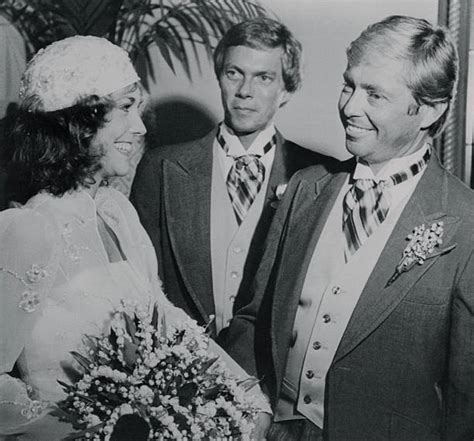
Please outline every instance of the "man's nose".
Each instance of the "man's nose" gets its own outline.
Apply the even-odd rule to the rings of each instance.
[[[346,117],[357,116],[361,115],[363,112],[363,108],[365,100],[363,96],[364,94],[360,91],[355,90],[347,97],[342,99],[343,103],[342,108],[343,112]]]
[[[253,87],[252,78],[242,78],[242,79],[237,90],[237,96],[244,98],[252,97],[253,95]]]

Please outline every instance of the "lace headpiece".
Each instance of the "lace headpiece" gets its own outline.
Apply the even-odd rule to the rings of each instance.
[[[126,51],[105,39],[92,36],[74,36],[53,43],[44,49],[40,50],[29,63],[23,76],[20,88],[20,99],[22,103],[29,102],[35,108],[45,111],[52,111],[66,108],[75,104],[80,98],[92,95],[104,96],[138,81],[139,78]]]

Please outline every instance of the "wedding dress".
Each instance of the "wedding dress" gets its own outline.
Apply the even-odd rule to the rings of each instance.
[[[54,403],[65,396],[57,380],[70,382],[68,375],[77,367],[69,351],[84,351],[83,334],[98,335],[108,329],[112,311],[119,307],[123,299],[143,305],[158,303],[167,316],[167,321],[183,318],[185,312],[172,306],[163,293],[157,275],[157,264],[154,249],[131,204],[121,193],[110,188],[100,187],[94,200],[86,191],[76,191],[57,197],[42,192],[30,199],[24,207],[5,211],[0,214],[0,440],[2,435],[25,433],[13,439],[50,440],[61,439],[71,427],[59,427],[59,423],[47,414],[41,403],[45,402]],[[123,258],[111,262],[110,254],[104,245],[104,228],[118,245],[117,251]],[[210,351],[220,354],[235,374],[245,377],[245,372],[212,341]],[[15,362],[21,375],[21,381],[7,374],[14,368]]]

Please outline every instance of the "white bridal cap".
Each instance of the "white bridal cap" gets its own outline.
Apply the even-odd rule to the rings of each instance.
[[[139,78],[126,51],[106,39],[92,36],[74,36],[53,43],[37,53],[29,63],[23,76],[20,88],[20,103],[31,101],[34,108],[45,111],[53,111],[73,106],[80,98],[92,95],[104,96],[137,82]]]

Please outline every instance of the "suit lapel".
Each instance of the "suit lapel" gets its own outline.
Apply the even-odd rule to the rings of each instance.
[[[265,240],[267,232],[275,210],[270,204],[276,199],[275,193],[276,187],[281,184],[286,184],[291,176],[291,162],[288,156],[288,148],[283,138],[279,132],[277,132],[277,141],[274,158],[266,191],[264,204],[260,218],[254,234],[253,243],[259,248],[262,246]],[[252,265],[258,265],[258,262],[252,262]],[[257,256],[261,256],[259,252]]]
[[[189,149],[189,154],[176,161],[165,161],[163,165],[164,187],[164,200],[166,221],[171,244],[178,267],[189,295],[192,299],[201,313],[205,322],[209,320],[208,315],[215,310],[213,297],[210,242],[210,198],[212,174],[212,146],[216,131],[212,131],[209,135],[202,139],[200,143]]]
[[[260,249],[263,245],[265,241],[269,227],[271,221],[275,212],[275,207],[271,205],[276,199],[276,189],[279,184],[287,184],[295,170],[289,149],[285,141],[279,132],[277,132],[277,141],[275,154],[266,191],[265,199],[261,215],[253,236],[252,243],[253,252],[249,252],[249,264],[253,267],[258,266],[259,262],[253,260],[253,254],[258,260],[261,256],[261,252],[257,252],[255,248]]]
[[[435,252],[422,266],[417,264],[408,271],[402,274],[391,284],[387,286],[388,281],[394,273],[407,243],[407,236],[413,232],[414,228],[422,224],[429,228],[434,222],[444,221],[444,231],[442,249],[449,248],[452,243],[454,235],[458,226],[458,219],[446,215],[445,210],[446,204],[444,200],[447,196],[447,178],[438,163],[437,159],[433,157],[413,194],[403,211],[368,280],[350,320],[335,357],[335,362],[349,352],[380,325],[392,312],[414,286],[419,278],[429,269],[440,256],[439,252]],[[439,195],[440,182],[443,189]]]
[[[285,140],[277,130],[277,140],[274,158],[266,193],[265,206],[275,198],[275,191],[277,186],[281,184],[286,184],[294,172],[290,155],[291,155]]]

